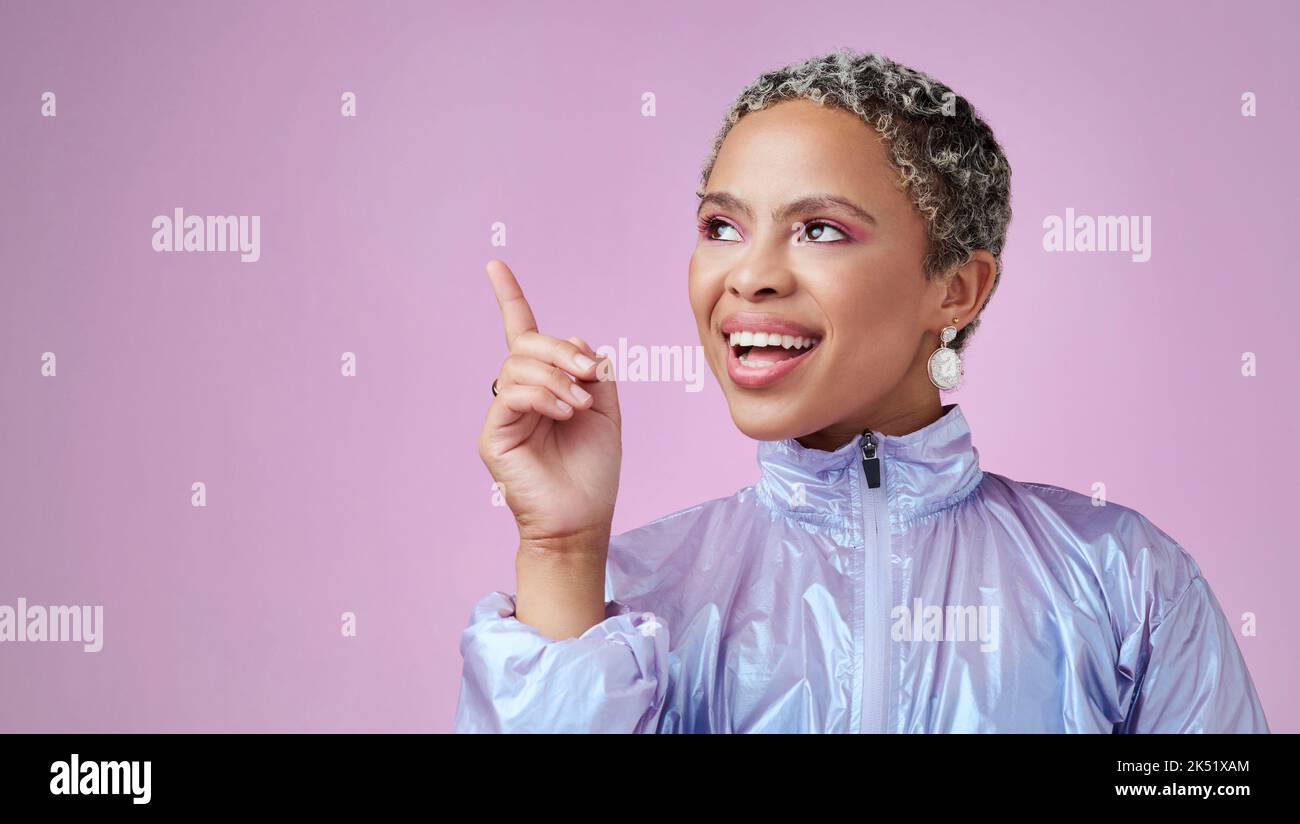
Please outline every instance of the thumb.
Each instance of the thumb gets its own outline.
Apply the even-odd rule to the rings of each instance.
[[[567,340],[577,346],[593,357],[598,357],[596,352],[592,348],[584,339],[578,336],[573,336]]]
[[[596,373],[598,381],[580,381],[581,385],[593,395],[593,408],[608,416],[617,423],[621,421],[615,377],[614,364],[607,357],[600,355],[581,337],[574,336],[567,339],[597,361]]]

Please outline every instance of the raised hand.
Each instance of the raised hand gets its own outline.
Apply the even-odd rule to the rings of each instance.
[[[522,545],[556,548],[584,546],[584,539],[607,541],[618,490],[621,461],[621,419],[614,373],[607,359],[602,359],[579,337],[563,339],[541,334],[531,309],[513,273],[504,262],[493,259],[486,268],[503,317],[508,353],[497,379],[498,394],[491,404],[479,440],[479,454],[494,479],[502,485],[504,497],[516,520]]]

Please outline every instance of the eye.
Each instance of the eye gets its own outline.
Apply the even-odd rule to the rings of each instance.
[[[704,218],[699,221],[699,232],[707,239],[728,242],[740,240],[738,233],[734,226],[719,218],[713,217],[708,218]],[[719,232],[729,230],[737,235],[733,238],[719,237],[714,235],[715,231]]]
[[[824,221],[812,221],[805,224],[796,224],[795,243],[811,242],[818,243],[833,243],[848,240],[847,235],[834,225]]]

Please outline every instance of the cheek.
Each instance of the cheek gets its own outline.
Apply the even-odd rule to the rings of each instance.
[[[688,290],[691,306],[701,327],[707,326],[711,318],[713,309],[722,294],[722,278],[713,276],[706,266],[702,265],[693,254],[688,271]]]
[[[838,282],[843,285],[825,292],[818,299],[826,310],[836,339],[834,350],[838,369],[851,369],[855,375],[860,372],[880,374],[892,365],[909,362],[915,336],[913,322],[915,296],[905,290],[893,289],[889,278],[864,278],[858,275],[856,280],[847,277]]]

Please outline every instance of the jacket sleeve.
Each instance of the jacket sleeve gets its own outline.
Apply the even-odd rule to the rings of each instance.
[[[607,586],[605,619],[574,638],[554,640],[515,618],[515,595],[492,591],[477,602],[459,642],[463,668],[453,732],[655,733],[668,685],[668,628],[650,612],[633,612],[626,604],[610,599]]]
[[[1174,733],[1269,732],[1263,710],[1232,628],[1206,580],[1197,573],[1150,632],[1145,665],[1123,731],[1141,733]]]

